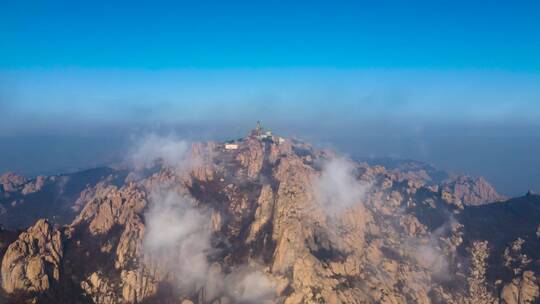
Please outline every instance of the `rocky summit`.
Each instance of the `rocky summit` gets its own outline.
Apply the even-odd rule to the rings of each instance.
[[[436,178],[432,172],[416,164],[392,168],[355,161],[325,150],[319,150],[304,142],[277,136],[258,127],[243,138],[225,143],[189,143],[181,141],[151,139],[136,149],[125,168],[105,168],[64,175],[31,179],[12,174],[2,175],[0,197],[2,228],[0,232],[2,303],[288,303],[503,303],[539,303],[540,245],[540,196],[532,194],[507,200],[483,179],[464,176]]]

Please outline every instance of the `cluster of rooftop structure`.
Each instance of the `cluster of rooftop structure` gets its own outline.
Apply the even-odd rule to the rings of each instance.
[[[238,149],[238,144],[234,143],[226,143],[224,146],[226,150],[234,150]]]
[[[276,143],[282,143],[286,140],[283,138],[272,134],[272,131],[268,130],[269,131],[265,131],[260,122],[261,121],[257,121],[257,123],[256,127],[252,132],[251,130],[250,136],[254,136],[260,140],[269,140]]]
[[[248,136],[250,137],[254,137],[262,141],[267,141],[276,143],[281,144],[286,140],[282,137],[274,135],[270,130],[265,131],[260,122],[261,121],[257,121],[256,128],[249,133]],[[227,142],[229,143],[225,143],[224,148],[227,150],[234,150],[238,149],[239,145],[237,142]]]

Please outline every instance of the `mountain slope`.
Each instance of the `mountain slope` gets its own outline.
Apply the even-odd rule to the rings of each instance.
[[[0,177],[0,221],[5,227],[14,229],[28,227],[43,217],[49,218],[54,222],[60,224],[68,224],[73,220],[80,208],[78,200],[84,190],[88,190],[99,183],[114,184],[121,184],[126,176],[126,172],[107,168],[96,168],[68,174],[53,176],[40,176],[30,180],[12,173],[6,173]]]
[[[142,159],[162,159],[157,163],[145,163],[143,167],[157,167],[149,176],[134,174],[122,184],[98,184],[83,197],[82,209],[70,225],[60,226],[41,219],[9,246],[3,258],[2,271],[2,288],[11,301],[38,300],[42,303],[430,303],[492,303],[501,296],[508,303],[537,299],[536,261],[521,263],[521,251],[511,249],[520,236],[526,241],[521,247],[535,249],[539,242],[534,238],[540,218],[536,213],[536,197],[525,197],[523,205],[515,201],[471,207],[463,205],[460,198],[418,180],[405,178],[398,172],[349,160],[299,141],[281,138],[254,130],[245,138],[226,144],[210,142],[192,144],[187,150],[182,143],[165,144],[166,149],[144,149],[148,155]],[[520,216],[508,217],[507,212],[514,209],[528,213],[527,223],[518,229]],[[500,224],[500,231],[491,234],[489,226]],[[507,259],[499,259],[508,247]]]

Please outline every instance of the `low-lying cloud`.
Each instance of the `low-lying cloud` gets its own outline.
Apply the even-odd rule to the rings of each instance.
[[[352,208],[368,200],[369,193],[372,188],[372,183],[358,179],[357,174],[357,167],[353,162],[344,158],[334,157],[325,161],[322,165],[322,171],[320,175],[314,179],[312,184],[316,198],[321,205],[324,211],[331,216],[343,214],[347,209]],[[428,269],[433,278],[440,280],[449,280],[453,277],[449,272],[450,263],[449,258],[441,247],[441,239],[450,234],[454,221],[451,215],[445,224],[434,231],[423,237],[411,237],[403,241],[403,247],[410,255],[415,260],[426,269]],[[406,211],[397,207],[394,211],[397,217],[406,216]]]
[[[262,303],[270,301],[275,297],[275,283],[269,279],[267,275],[260,271],[248,268],[241,269],[227,276],[225,281],[227,285],[226,287],[227,293],[239,303]]]
[[[230,269],[223,269],[219,260],[213,261],[209,258],[219,251],[212,246],[213,231],[212,226],[212,210],[201,206],[189,193],[166,185],[158,185],[156,189],[151,189],[150,204],[144,215],[146,228],[143,243],[145,259],[150,267],[158,267],[166,273],[165,277],[170,278],[182,295],[194,295],[204,290],[204,297],[209,301],[219,296],[225,295],[232,299],[234,303],[261,303],[272,300],[275,296],[275,283],[256,265],[237,265]],[[131,164],[137,169],[151,168],[158,163],[175,170],[177,174],[184,174],[204,161],[204,157],[194,157],[189,143],[171,136],[163,137],[152,135],[142,139],[130,157]]]
[[[452,215],[448,215],[448,219],[439,227],[433,231],[429,232],[425,237],[411,237],[405,242],[405,248],[416,261],[420,265],[429,271],[432,278],[441,281],[449,281],[455,279],[455,274],[450,271],[453,258],[449,242],[444,239],[451,237],[453,230],[457,228],[457,223]]]
[[[357,180],[355,173],[356,169],[354,163],[343,158],[336,158],[330,159],[323,164],[322,173],[313,182],[314,191],[317,199],[324,209],[332,214],[342,212],[349,208],[353,207],[364,199],[370,187],[367,183]]]
[[[208,257],[217,251],[212,245],[211,211],[198,208],[194,199],[188,195],[181,195],[168,189],[151,194],[151,206],[144,215],[147,229],[143,243],[145,252],[150,261],[157,262],[163,267],[174,280],[180,292],[187,295],[196,293],[203,289],[207,301],[221,295],[229,296],[236,303],[262,303],[272,300],[275,296],[275,283],[255,265],[239,265],[227,272],[222,269],[218,261],[211,262]]]
[[[145,213],[146,233],[144,240],[145,252],[167,266],[175,276],[179,284],[180,290],[185,291],[199,288],[206,283],[209,266],[207,260],[207,255],[211,250],[210,240],[211,234],[209,216],[204,212],[194,207],[194,200],[186,195],[180,195],[171,191],[153,193],[149,210]]]
[[[149,168],[153,167],[157,162],[161,162],[164,166],[172,168],[178,171],[183,171],[189,169],[193,164],[194,160],[190,158],[190,150],[191,144],[187,141],[179,139],[172,135],[163,137],[151,133],[150,135],[144,136],[138,141],[130,153],[129,162],[137,170]]]

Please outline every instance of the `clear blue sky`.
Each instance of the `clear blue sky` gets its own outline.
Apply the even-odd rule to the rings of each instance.
[[[312,141],[332,145],[351,153],[380,156],[392,155],[430,161],[452,170],[486,176],[507,193],[521,193],[527,187],[540,190],[540,143],[540,123],[540,1],[276,1],[87,1],[0,0],[0,137],[13,157],[4,154],[0,162],[0,171],[12,168],[33,174],[60,170],[69,160],[53,151],[85,151],[89,160],[83,162],[75,156],[85,153],[71,152],[73,166],[99,162],[94,155],[110,153],[107,149],[98,151],[96,141],[91,141],[87,150],[80,142],[81,135],[104,136],[121,136],[148,129],[181,129],[192,137],[228,138],[241,135],[258,119],[284,135],[299,135]],[[53,140],[41,136],[74,136],[71,150],[65,140]],[[39,154],[48,143],[51,149],[48,156]],[[58,161],[56,165],[47,164],[43,159]]]
[[[53,1],[19,0],[0,2],[0,67],[4,69],[46,67],[127,68],[183,68],[298,67],[381,68],[468,68],[540,71],[540,1],[274,1]]]
[[[150,116],[157,121],[214,119],[216,114],[235,120],[238,112],[249,118],[298,112],[313,119],[333,113],[333,117],[370,118],[454,120],[533,122],[540,112],[540,1],[211,1],[55,1],[20,0],[0,2],[0,104],[15,122],[33,120],[48,126],[47,117],[54,117],[92,123],[129,120],[129,114],[108,111],[109,108],[146,108],[163,114]],[[0,134],[14,133],[13,124],[6,119],[0,123]],[[12,131],[2,129],[2,124],[11,126]]]

